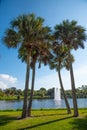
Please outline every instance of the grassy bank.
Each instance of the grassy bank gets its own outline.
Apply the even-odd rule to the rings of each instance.
[[[0,100],[19,100],[18,96],[2,96],[1,98],[0,96]],[[20,99],[23,99],[25,97],[21,96],[20,95]]]
[[[79,112],[80,114],[78,118],[75,118],[71,115],[69,115],[67,114],[65,109],[43,109],[39,110],[32,110],[32,116],[31,118],[27,118],[25,119],[19,120],[20,114],[21,116],[21,111],[0,111],[0,130],[50,130],[48,129],[53,130],[87,130],[87,109],[79,109]]]
[[[25,98],[22,96],[21,95],[19,99],[18,96],[2,96],[1,98],[0,96],[0,100],[21,100]],[[53,99],[53,97],[47,96],[42,97],[40,96],[34,96],[33,99]],[[29,98],[28,97],[28,99],[29,99]]]

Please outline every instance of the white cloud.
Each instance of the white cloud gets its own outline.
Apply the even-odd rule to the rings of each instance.
[[[0,88],[3,89],[7,88],[7,86],[4,82],[0,81]]]
[[[8,88],[14,86],[16,86],[17,80],[17,78],[6,74],[0,74],[0,88],[3,89]]]

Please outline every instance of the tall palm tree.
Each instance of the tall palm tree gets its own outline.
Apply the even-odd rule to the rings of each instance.
[[[32,51],[31,55],[32,54],[31,66],[32,70],[32,78],[31,91],[30,98],[28,106],[28,110],[27,113],[29,117],[31,116],[31,112],[32,102],[34,89],[35,75],[35,70],[36,62],[40,60],[42,58],[47,58],[45,57],[49,55],[48,54],[49,48],[48,49],[50,38],[50,34],[49,34],[51,30],[50,29],[49,27],[43,27],[39,35],[37,36],[39,37],[38,40],[38,46],[37,44],[33,47]]]
[[[26,64],[26,78],[24,79],[26,79],[25,83],[25,87],[26,87],[28,88],[25,88],[24,93],[24,102],[23,107],[22,118],[24,117],[25,119],[25,116],[23,116],[24,112],[25,113],[27,117],[27,107],[28,93],[29,79],[30,73],[30,60],[27,59],[28,53],[26,48],[24,47],[26,46],[21,46],[19,49],[18,54],[18,58],[22,60],[22,62],[25,62]],[[28,61],[29,63],[27,63]]]
[[[53,55],[54,55],[52,59],[50,60],[49,65],[51,69],[56,69],[58,73],[59,80],[61,89],[63,93],[64,98],[67,110],[67,113],[70,114],[71,114],[71,110],[68,102],[67,97],[65,93],[65,91],[63,85],[61,74],[60,70],[64,67],[66,67],[66,62],[68,58],[67,55],[66,48],[64,48],[64,46],[56,42],[54,42],[52,46]]]
[[[45,26],[43,26],[42,22],[43,22],[41,18],[39,17],[38,16],[36,23],[34,23],[39,25],[39,32],[37,29],[36,37],[33,38],[35,38],[35,42],[32,44],[31,49],[31,58],[30,63],[27,67],[28,70],[29,66],[30,65],[32,69],[32,77],[31,92],[30,97],[27,110],[26,115],[31,116],[31,112],[32,102],[34,87],[35,77],[35,66],[37,59],[37,58],[41,56],[41,52],[45,51],[43,49],[43,48],[48,45],[49,41],[48,42],[50,34],[48,33],[51,31],[49,27]],[[18,53],[23,55],[19,55],[20,57],[20,59],[21,57],[23,62],[23,60],[28,61],[26,59],[28,54],[27,50],[24,45],[24,48],[22,44],[22,53]],[[21,48],[20,49],[21,51]]]
[[[30,97],[28,105],[27,115],[30,117],[31,115],[31,110],[33,97],[34,88],[35,78],[35,71],[36,69],[35,68],[38,55],[38,51],[39,51],[36,46],[33,52],[32,50],[32,57],[31,64],[32,72],[32,76],[31,89]]]
[[[29,115],[30,114],[31,114],[32,98],[33,98],[34,85],[35,77],[35,68],[36,60],[38,52],[38,50],[37,46],[33,46],[31,53],[31,57],[30,66],[32,69],[32,77],[31,90],[29,102],[29,107],[28,105],[29,109],[28,107],[27,111],[28,117]],[[23,61],[21,62],[27,62],[27,52],[25,47],[23,46],[21,46],[18,52],[19,52],[18,55],[19,53],[18,58],[19,58]],[[28,69],[28,66],[27,67]],[[30,68],[29,69],[30,71]]]
[[[85,29],[81,26],[76,24],[78,23],[77,22],[73,20],[74,21],[68,22],[70,21],[66,20],[64,21],[60,24],[55,26],[55,36],[56,40],[61,41],[61,44],[63,44],[67,46],[68,50],[69,61],[70,71],[71,80],[72,92],[73,102],[74,112],[74,116],[77,117],[79,115],[78,110],[77,100],[76,99],[75,84],[73,71],[72,62],[70,62],[70,60],[71,50],[73,49],[77,50],[79,47],[84,48],[84,42],[86,39]]]
[[[27,65],[26,78],[25,83],[24,98],[23,107],[22,114],[22,118],[25,118],[27,115],[27,104],[28,96],[29,80],[29,70],[30,66],[31,54],[32,48],[35,44],[37,45],[40,43],[38,42],[41,37],[39,37],[39,33],[40,35],[44,34],[40,31],[43,29],[43,25],[44,19],[39,17],[35,17],[35,15],[34,14],[30,14],[28,15],[22,15],[18,17],[11,22],[11,26],[8,30],[7,28],[5,35],[3,39],[6,46],[10,48],[12,47],[13,48],[18,48],[16,47],[20,48],[21,46],[25,47],[27,52],[27,56],[26,61]]]

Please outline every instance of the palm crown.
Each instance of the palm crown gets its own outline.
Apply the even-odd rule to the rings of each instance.
[[[85,29],[81,26],[76,24],[78,23],[77,22],[73,20],[74,21],[68,22],[70,21],[66,20],[64,21],[60,24],[55,26],[55,38],[59,40],[59,42],[60,40],[62,44],[66,44],[69,48],[73,48],[72,47],[75,49],[77,49],[79,47],[84,48],[84,42],[86,39]]]

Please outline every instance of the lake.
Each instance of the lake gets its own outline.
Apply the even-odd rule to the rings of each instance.
[[[64,99],[59,100],[61,101],[56,101],[53,99],[34,99],[32,104],[32,108],[34,109],[47,108],[66,108],[65,104]],[[21,109],[23,104],[23,100],[18,101],[16,100],[12,100],[8,101],[4,100],[1,100],[0,103],[0,110],[13,109]],[[79,109],[80,108],[87,108],[87,98],[83,99],[85,98],[79,98],[81,99],[77,99]],[[73,108],[73,106],[72,99],[68,99],[69,103],[71,108]]]

